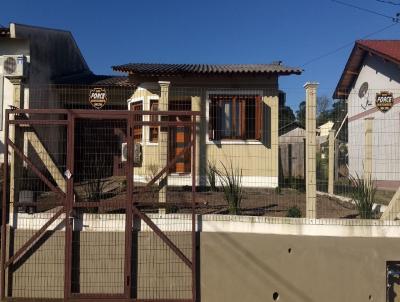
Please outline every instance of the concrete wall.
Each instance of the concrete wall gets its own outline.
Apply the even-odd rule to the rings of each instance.
[[[390,62],[386,62],[382,59],[375,56],[369,56],[367,55],[357,79],[348,97],[348,111],[349,121],[348,126],[349,148],[349,170],[352,174],[357,173],[361,176],[363,172],[364,146],[364,119],[367,117],[373,117],[373,148],[372,155],[373,161],[372,172],[372,178],[379,181],[384,186],[398,186],[400,183],[400,160],[398,154],[398,150],[400,146],[400,107],[399,103],[400,91],[400,84],[399,67]],[[394,97],[397,101],[393,107],[385,113],[376,110],[375,101],[376,94],[381,91],[387,91],[392,92]],[[364,82],[368,82],[369,89],[365,97],[361,99],[358,95],[359,88]],[[369,105],[365,106],[368,99]]]
[[[279,296],[279,301],[327,301],[386,301],[386,261],[390,259],[396,259],[400,245],[400,239],[376,238],[345,238],[335,237],[271,235],[230,233],[203,233],[201,237],[201,287],[202,301],[274,301],[273,296],[276,292]]]
[[[199,237],[199,277],[201,301],[273,301],[274,292],[279,296],[279,301],[386,301],[386,261],[397,261],[400,248],[400,224],[395,222],[390,225],[380,221],[346,220],[314,220],[283,218],[280,222],[273,218],[219,215],[205,215],[198,221]],[[124,220],[122,215],[105,214],[99,215],[91,214],[85,216],[75,225],[74,248],[74,273],[79,273],[79,287],[74,287],[75,291],[86,292],[118,293],[122,291],[124,238],[123,234]],[[134,227],[141,231],[133,234],[134,251],[132,256],[139,286],[131,289],[140,298],[190,298],[190,272],[182,263],[143,223]],[[11,279],[13,297],[36,297],[61,298],[63,294],[64,254],[64,234],[62,226],[57,228],[60,219],[51,226],[46,239],[36,246],[36,251],[17,264]],[[150,214],[154,222],[190,257],[190,215],[170,214],[166,215]],[[18,220],[18,228],[13,234],[15,248],[19,246],[46,221],[46,213],[32,215],[20,214],[13,218]]]
[[[0,162],[4,161],[3,160],[4,148],[4,130],[4,110],[11,108],[8,106],[13,105],[14,87],[10,80],[3,76],[3,66],[4,56],[9,55],[24,55],[27,57],[27,61],[30,62],[30,51],[29,42],[24,39],[2,38],[0,40],[0,107]],[[24,95],[26,98],[28,94],[26,87],[25,90]]]

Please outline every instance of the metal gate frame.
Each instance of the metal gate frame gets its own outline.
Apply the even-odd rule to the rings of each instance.
[[[2,217],[1,234],[1,261],[0,284],[0,299],[4,300],[6,291],[5,287],[6,269],[28,251],[36,241],[41,238],[49,226],[64,213],[65,233],[64,288],[64,300],[75,301],[118,301],[162,301],[166,302],[181,301],[196,301],[196,286],[197,282],[196,263],[196,163],[196,118],[201,115],[199,111],[148,111],[106,110],[102,111],[87,109],[6,109],[5,114],[5,143],[4,163],[8,163],[8,152],[10,147],[15,153],[27,166],[37,176],[54,192],[60,197],[60,202],[54,203],[54,206],[63,206],[43,226],[10,257],[6,259],[7,226],[8,184],[9,173],[8,164],[4,164],[3,173]],[[122,203],[107,204],[107,207],[124,208],[126,217],[125,230],[124,294],[88,294],[72,293],[72,226],[73,218],[71,214],[74,208],[86,207],[100,207],[92,202],[74,202],[74,190],[73,192],[75,124],[76,118],[87,119],[118,119],[127,121],[127,167],[126,171],[127,187],[127,199]],[[155,202],[143,202],[134,199],[133,140],[133,126],[148,126],[171,127],[180,126],[191,127],[191,142],[174,159],[170,160],[167,164],[144,188],[151,186],[157,182],[176,162],[180,157],[191,151],[191,165],[192,183],[191,222],[192,260],[188,259],[185,255],[153,221],[143,212],[138,207],[152,205],[161,208],[166,205]],[[133,218],[138,218],[144,221],[149,227],[181,260],[191,270],[192,280],[192,299],[135,299],[130,296],[132,279],[131,263]],[[67,138],[66,169],[70,171],[71,177],[66,177],[66,193],[52,184],[29,159],[9,138],[9,125],[19,126],[24,125],[63,125],[67,127]],[[138,115],[154,115],[159,116],[158,121],[139,121],[134,118]],[[168,121],[168,116],[178,116],[191,116],[191,121]],[[49,119],[30,119],[29,114],[49,115]],[[54,114],[66,116],[66,119],[51,119]],[[14,208],[19,204],[14,202]],[[139,188],[136,193],[141,192]]]

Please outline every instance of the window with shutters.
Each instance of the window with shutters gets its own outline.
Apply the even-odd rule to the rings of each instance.
[[[245,95],[209,95],[209,140],[261,140],[262,126],[262,97],[254,95],[249,96]]]
[[[134,126],[133,129],[134,133],[133,134],[134,138],[134,142],[142,142],[142,134],[143,126],[139,125],[138,126]],[[143,103],[142,101],[138,101],[130,104],[130,110],[138,111],[142,111],[143,109]],[[141,115],[135,115],[135,121],[141,121],[143,120],[143,116]]]
[[[159,127],[157,126],[150,126],[149,129],[149,142],[153,143],[157,143],[158,141],[158,135]],[[150,111],[158,111],[158,100],[150,100]],[[156,121],[158,120],[158,116],[156,115],[151,115],[150,117],[150,121]]]

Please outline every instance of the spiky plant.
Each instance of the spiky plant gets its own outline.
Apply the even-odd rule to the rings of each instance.
[[[217,191],[216,182],[216,180],[218,172],[217,168],[215,164],[209,161],[208,160],[207,173],[207,179],[210,186],[211,191]]]
[[[147,182],[149,182],[151,181],[155,178],[159,171],[159,166],[153,162],[146,167],[146,174],[145,178]],[[158,190],[158,186],[154,185],[152,185],[150,189],[150,190],[152,197],[153,198],[154,198]]]
[[[355,177],[353,176],[349,176],[350,181],[352,186],[351,196],[359,213],[361,219],[370,219],[374,217],[373,208],[374,201],[376,192],[376,188],[373,181],[371,177],[367,179],[363,179],[356,173]]]
[[[240,214],[241,201],[243,197],[242,184],[242,169],[234,169],[231,161],[229,171],[226,166],[221,162],[223,168],[222,172],[218,170],[216,172],[220,179],[224,195],[225,200],[227,201],[230,214],[235,215]]]

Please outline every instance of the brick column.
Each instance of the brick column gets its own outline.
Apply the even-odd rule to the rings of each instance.
[[[158,139],[159,157],[159,162],[162,170],[168,163],[168,127],[160,127],[159,135]],[[160,89],[160,95],[158,109],[160,111],[168,111],[168,105],[169,91],[170,81],[159,81]],[[160,189],[159,190],[159,202],[162,203],[167,201],[167,197],[168,171],[164,177],[159,184]],[[159,212],[161,214],[166,213],[165,209],[160,209]],[[169,118],[161,116],[161,120],[166,120]]]
[[[316,107],[317,91],[318,83],[311,83],[307,82],[304,86],[306,90],[306,184],[306,218],[316,218]]]

